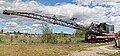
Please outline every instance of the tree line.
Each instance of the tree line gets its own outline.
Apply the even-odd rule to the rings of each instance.
[[[86,31],[85,33],[85,31],[77,30],[76,30],[74,34],[70,34],[69,36],[69,34],[67,35],[63,32],[57,34],[53,33],[52,29],[49,28],[48,25],[44,24],[46,25],[41,26],[43,27],[42,30],[42,35],[26,35],[28,34],[20,35],[23,34],[19,32],[21,31],[16,31],[18,32],[14,31],[13,34],[15,35],[11,36],[9,34],[11,33],[9,33],[4,36],[0,36],[0,43],[6,44],[10,43],[15,44],[37,44],[44,43],[59,44],[65,44],[74,43],[78,43],[82,41],[84,39]],[[0,32],[0,34],[4,33],[2,29]]]

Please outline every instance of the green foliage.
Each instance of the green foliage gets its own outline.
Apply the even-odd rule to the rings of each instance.
[[[43,35],[47,34],[51,34],[52,32],[52,31],[48,26],[47,24],[43,24],[43,28],[42,31]]]
[[[86,32],[81,30],[76,30],[75,35],[75,37],[84,38],[85,38],[85,36]]]
[[[74,43],[78,43],[82,42],[80,41],[83,40],[83,38],[77,37],[76,37],[73,35],[64,35],[64,33],[62,32],[59,34],[52,34],[54,33],[48,34],[43,34],[42,36],[40,35],[28,35],[22,34],[24,35],[18,34],[16,34],[12,36],[9,35],[11,34],[7,34],[4,36],[0,36],[0,43],[10,44],[14,44],[12,43],[17,44],[36,44],[45,43],[58,44],[67,44]],[[11,37],[12,37],[12,38],[11,39]]]
[[[5,31],[2,30],[0,30],[0,34],[1,34]]]
[[[12,33],[16,35],[17,34],[21,34],[20,31],[15,31]]]
[[[61,30],[60,37],[65,37],[63,31],[62,32]]]
[[[76,30],[75,34],[71,35],[65,35],[64,32],[60,31],[62,32],[60,34],[56,34],[52,33],[52,30],[47,26],[49,25],[44,24],[43,27],[42,32],[43,34],[39,36],[40,35],[32,35],[25,33],[27,34],[21,34],[18,30],[18,32],[15,31],[11,34],[15,34],[12,36],[11,37],[9,32],[8,32],[5,34],[6,35],[1,37],[0,35],[0,43],[4,43],[3,42],[7,44],[11,43],[9,44],[11,44],[15,43],[13,44],[37,44],[44,43],[59,44],[66,44],[73,43],[77,43],[81,42],[81,39],[85,37],[86,32],[80,30]],[[3,32],[2,30],[1,32]]]
[[[3,36],[0,36],[0,43],[4,43],[4,39]]]

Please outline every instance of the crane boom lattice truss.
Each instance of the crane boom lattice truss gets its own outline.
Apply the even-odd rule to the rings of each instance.
[[[78,25],[78,24],[71,22],[73,23],[69,22],[68,22],[64,20],[60,19],[56,17],[52,17],[40,14],[31,13],[25,12],[21,12],[8,10],[4,10],[3,13],[3,14],[10,15],[14,15],[26,17],[31,18],[38,20],[39,20],[47,22],[58,25],[72,28],[77,29],[84,30],[86,28],[81,25]]]

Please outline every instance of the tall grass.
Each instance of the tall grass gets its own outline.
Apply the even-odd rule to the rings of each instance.
[[[0,43],[3,44],[37,44],[44,43],[57,44],[66,44],[73,43],[77,43],[81,42],[82,38],[74,37],[73,35],[69,35],[63,36],[55,34],[45,34],[47,35],[38,36],[40,35],[34,36],[36,35],[14,35],[12,36],[8,35],[2,36],[4,35],[0,35]]]

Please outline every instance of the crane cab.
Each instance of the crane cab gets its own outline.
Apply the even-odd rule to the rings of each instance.
[[[110,25],[105,23],[96,24],[92,22],[90,26],[89,32],[86,38],[85,37],[86,42],[104,42],[111,41],[115,40],[114,29],[114,25]]]

